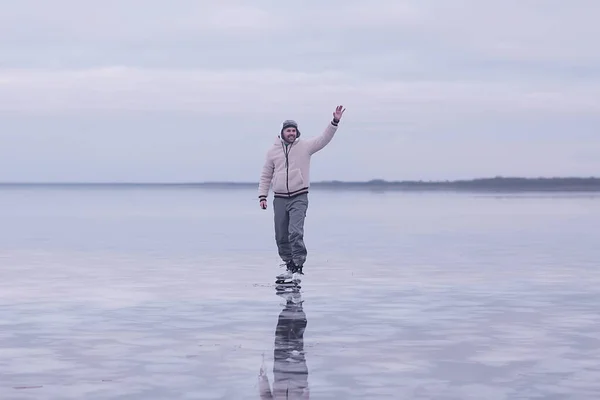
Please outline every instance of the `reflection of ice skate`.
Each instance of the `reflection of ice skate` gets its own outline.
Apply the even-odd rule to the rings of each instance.
[[[286,301],[286,303],[295,304],[299,304],[303,302],[301,292],[298,290],[291,289],[287,290],[279,290],[275,293]]]
[[[301,285],[300,284],[296,282],[290,281],[291,282],[276,283],[275,286],[276,292],[284,292],[291,291],[289,292],[297,291],[301,289]]]

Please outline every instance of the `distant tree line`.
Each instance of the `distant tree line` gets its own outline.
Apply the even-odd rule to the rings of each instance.
[[[425,181],[421,180],[405,181],[389,181],[377,179],[364,182],[332,181],[314,182],[312,186],[324,188],[339,189],[353,189],[388,190],[478,190],[503,191],[600,191],[600,178],[590,177],[523,178],[519,177],[495,177],[465,180]]]
[[[389,181],[378,179],[366,181],[321,181],[311,183],[311,187],[332,190],[361,190],[380,191],[403,190],[446,190],[519,192],[520,191],[575,191],[584,192],[600,191],[600,177],[552,177],[548,178],[495,177],[465,180],[426,181],[421,180]],[[36,187],[40,186],[59,187],[112,187],[116,188],[139,187],[149,187],[158,188],[162,187],[197,188],[217,188],[224,189],[247,188],[256,188],[259,183],[247,182],[198,182],[176,183],[113,183],[109,182],[99,183],[75,182],[71,183],[0,183],[0,187]]]

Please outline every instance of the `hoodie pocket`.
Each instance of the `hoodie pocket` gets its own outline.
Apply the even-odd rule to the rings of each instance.
[[[305,188],[305,183],[303,175],[300,169],[291,169],[288,171],[281,171],[276,174],[273,183],[273,188],[274,192],[283,193],[293,192]]]
[[[273,190],[274,192],[283,193],[287,192],[286,177],[287,177],[286,172],[287,171],[281,171],[277,173],[276,172],[273,182]]]
[[[304,188],[305,187],[305,183],[303,175],[301,171],[301,170],[296,168],[289,171],[288,182],[289,187],[289,191],[292,192],[297,191]]]

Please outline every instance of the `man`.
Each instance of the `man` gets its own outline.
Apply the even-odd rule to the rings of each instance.
[[[281,131],[272,147],[268,150],[260,178],[259,189],[259,204],[262,209],[267,209],[267,197],[271,183],[274,195],[273,201],[275,234],[278,252],[286,267],[286,272],[277,276],[277,280],[287,280],[292,278],[299,283],[299,275],[303,275],[303,267],[306,260],[307,252],[304,242],[304,222],[308,205],[308,193],[310,185],[310,164],[311,156],[322,149],[332,140],[345,109],[340,104],[333,113],[333,118],[321,135],[307,140],[300,140],[300,131],[297,123],[293,120],[284,121]]]

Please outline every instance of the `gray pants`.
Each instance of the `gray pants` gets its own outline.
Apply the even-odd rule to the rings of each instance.
[[[285,263],[286,262],[293,260],[297,266],[302,266],[306,260],[307,252],[304,242],[304,222],[308,205],[308,194],[304,194],[291,198],[273,198],[275,234],[279,255]]]

